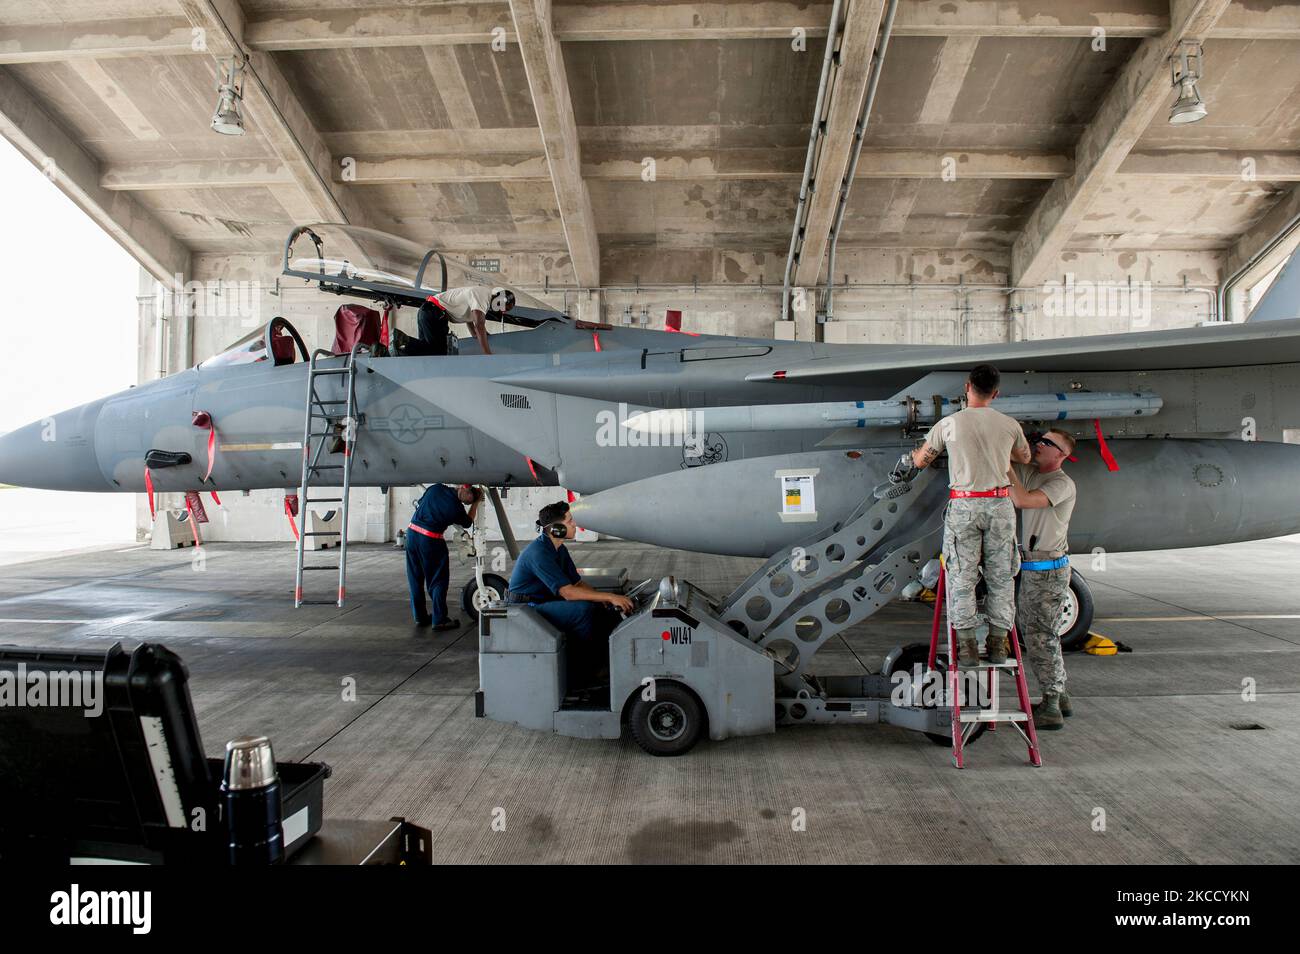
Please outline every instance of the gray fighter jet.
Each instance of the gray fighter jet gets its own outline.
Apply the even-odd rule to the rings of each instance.
[[[1189,548],[1300,532],[1300,445],[1300,399],[1300,266],[1294,258],[1249,323],[969,347],[837,345],[714,336],[580,323],[520,290],[487,356],[465,338],[445,357],[397,357],[311,352],[289,323],[277,317],[254,336],[193,368],[51,416],[0,437],[0,483],[73,491],[143,492],[147,468],[155,491],[299,490],[305,456],[321,467],[313,482],[340,485],[349,464],[351,486],[401,486],[432,482],[470,482],[494,487],[556,485],[584,494],[574,511],[581,526],[627,538],[701,552],[768,557],[841,523],[883,482],[892,463],[939,416],[957,411],[965,372],[976,363],[992,362],[1004,372],[999,406],[1032,429],[1067,428],[1081,440],[1069,472],[1079,487],[1070,540],[1074,553]],[[417,305],[455,284],[508,285],[399,238],[345,226],[315,225],[296,229],[285,246],[284,276],[312,282],[324,293],[397,305]],[[330,428],[303,428],[309,390]],[[917,527],[943,506],[937,494],[913,516]],[[355,388],[353,417],[345,420],[349,388]]]

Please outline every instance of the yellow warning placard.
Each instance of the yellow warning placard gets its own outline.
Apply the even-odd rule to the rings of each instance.
[[[782,514],[815,514],[814,478],[812,474],[781,475]]]

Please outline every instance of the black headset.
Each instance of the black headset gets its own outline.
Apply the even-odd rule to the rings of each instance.
[[[546,531],[553,537],[560,539],[567,537],[567,526],[561,522],[553,523],[547,526]]]

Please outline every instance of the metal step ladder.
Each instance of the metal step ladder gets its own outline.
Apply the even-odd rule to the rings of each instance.
[[[1041,768],[1042,762],[1024,671],[1022,655],[1017,631],[1013,625],[1008,637],[1014,655],[1004,663],[993,663],[982,658],[977,667],[959,667],[956,636],[946,609],[946,569],[942,565],[936,591],[928,664],[931,671],[936,669],[941,618],[947,631],[948,653],[947,682],[952,722],[952,755],[954,767],[964,769],[964,746],[976,727],[982,724],[991,729],[1002,723],[1010,724],[1026,741],[1030,765]],[[980,672],[986,675],[986,691],[992,707],[962,707],[962,673]],[[1004,671],[1012,673],[1016,685],[1018,709],[1002,709],[998,704],[999,675]],[[977,675],[968,685],[979,683]]]
[[[369,354],[369,348],[355,344],[350,353],[342,358],[341,364],[322,365],[321,360],[339,358],[329,350],[319,349],[312,354],[308,368],[302,468],[300,487],[294,599],[295,608],[305,605],[344,605],[346,589],[347,538],[351,471],[357,432],[363,418],[357,414],[356,384],[357,357]],[[337,598],[333,600],[304,600],[304,572],[337,571]],[[305,565],[304,560],[308,536],[337,536],[338,564]],[[307,512],[312,503],[340,503],[340,531],[307,531]],[[332,481],[325,486],[339,487],[338,496],[312,497],[310,493],[313,482],[341,470],[341,485]],[[322,453],[337,439],[342,439],[342,463],[321,463]],[[323,389],[325,382],[335,377],[341,378],[342,388]],[[324,390],[332,394],[342,393],[342,397],[325,397]]]
[[[931,468],[897,491],[897,496],[880,499],[869,497],[846,520],[771,558],[732,593],[718,611],[722,619],[740,633],[769,651],[786,672],[778,679],[793,691],[804,690],[813,656],[826,641],[871,616],[897,597],[941,546],[946,482]]]

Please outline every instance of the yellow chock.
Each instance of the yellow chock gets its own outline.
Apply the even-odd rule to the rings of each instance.
[[[1084,652],[1094,655],[1106,656],[1115,655],[1122,651],[1129,651],[1128,648],[1094,632],[1089,632],[1088,638],[1083,647]]]

